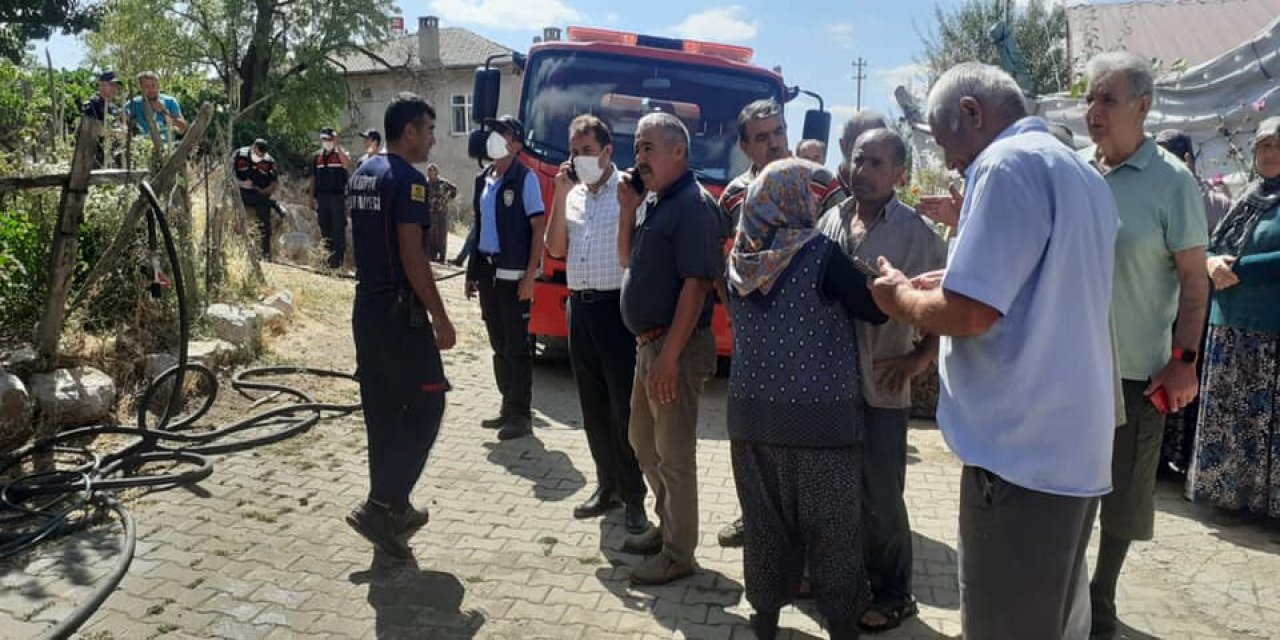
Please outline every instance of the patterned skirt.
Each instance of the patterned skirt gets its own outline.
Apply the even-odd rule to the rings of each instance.
[[[1201,404],[1194,450],[1187,481],[1188,494],[1193,500],[1205,501],[1222,508],[1248,511],[1280,519],[1280,334],[1247,330],[1223,326],[1210,328],[1205,355],[1206,363],[1201,390]]]

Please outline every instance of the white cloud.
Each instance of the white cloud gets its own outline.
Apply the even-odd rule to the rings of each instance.
[[[847,22],[837,22],[828,26],[826,30],[833,42],[842,48],[851,49],[853,45],[853,38],[854,28],[852,24]]]
[[[891,94],[896,87],[905,85],[909,88],[920,89],[925,80],[925,74],[923,66],[917,63],[910,63],[883,70],[872,70],[870,75],[874,80],[882,85]]]
[[[759,30],[757,21],[748,22],[740,17],[744,7],[738,5],[708,9],[688,16],[680,23],[663,30],[668,34],[683,38],[724,42],[744,41],[754,39],[757,35]]]
[[[581,14],[561,0],[431,0],[430,7],[441,19],[442,25],[446,26],[452,23],[470,24],[494,28],[516,30],[539,30],[543,27],[560,25],[580,18]]]

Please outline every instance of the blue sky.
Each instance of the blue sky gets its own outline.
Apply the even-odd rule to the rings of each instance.
[[[920,33],[931,28],[935,0],[899,0],[889,3],[866,0],[808,0],[804,2],[736,0],[724,2],[694,2],[667,0],[621,3],[580,0],[427,0],[399,4],[411,30],[419,15],[439,15],[442,26],[463,26],[515,49],[525,50],[544,26],[591,25],[650,34],[677,36],[746,45],[755,49],[755,63],[769,67],[780,65],[788,84],[798,84],[822,95],[837,125],[853,111],[856,100],[851,61],[860,56],[867,60],[863,90],[863,106],[885,111],[895,107],[891,94],[896,85],[916,76],[914,64],[922,49]],[[48,43],[56,66],[79,66],[84,48],[73,38],[58,36]],[[802,96],[787,109],[793,139],[799,136],[802,114],[813,102]],[[37,56],[42,59],[45,43],[37,43]],[[956,0],[939,0],[946,7]]]

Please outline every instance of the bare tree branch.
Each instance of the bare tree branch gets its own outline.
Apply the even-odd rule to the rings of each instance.
[[[353,49],[366,56],[385,67],[386,69],[394,71],[402,70],[408,68],[407,60],[404,64],[399,65],[395,65],[383,58],[366,47],[357,44]]]

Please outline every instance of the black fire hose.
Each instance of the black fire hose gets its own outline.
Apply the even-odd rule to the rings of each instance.
[[[136,541],[136,526],[131,514],[117,499],[114,492],[129,489],[158,490],[198,482],[212,475],[214,465],[208,456],[276,442],[309,430],[325,415],[346,415],[360,410],[360,404],[321,403],[299,388],[257,379],[265,377],[308,376],[356,380],[351,373],[304,367],[282,366],[247,369],[232,377],[232,388],[256,404],[284,395],[296,402],[273,408],[216,429],[195,432],[191,428],[213,407],[218,386],[216,374],[204,365],[188,362],[190,316],[176,246],[162,206],[149,184],[143,181],[140,187],[149,204],[148,238],[152,256],[152,294],[158,294],[166,279],[171,282],[178,300],[179,330],[178,363],[150,381],[139,399],[136,426],[98,425],[66,431],[31,443],[0,458],[0,477],[30,461],[33,467],[57,454],[79,458],[73,468],[35,471],[0,485],[0,559],[30,552],[42,543],[84,528],[93,521],[88,507],[114,512],[123,524],[121,552],[112,573],[99,580],[91,595],[46,634],[49,638],[66,638],[81,627],[122,581],[132,560]],[[76,441],[107,434],[134,436],[138,440],[116,452],[100,454]],[[191,414],[179,415],[188,372],[195,374],[208,396]],[[162,239],[172,278],[165,278],[155,258],[157,231]],[[151,427],[148,409],[165,389],[169,393],[161,418]],[[143,468],[160,464],[177,466],[177,470],[147,474]],[[267,392],[261,398],[251,392]]]

